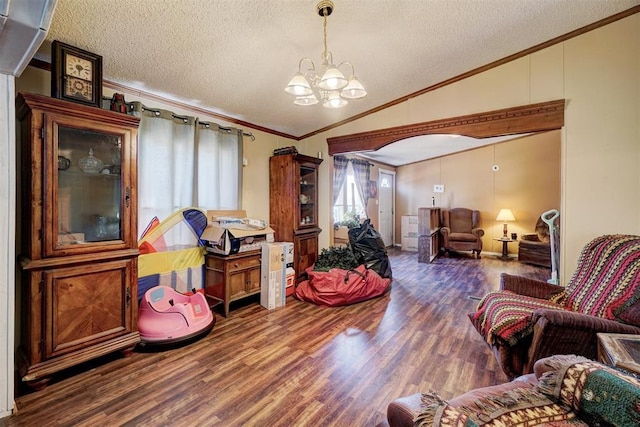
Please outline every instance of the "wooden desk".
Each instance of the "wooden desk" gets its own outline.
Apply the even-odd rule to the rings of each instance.
[[[613,367],[622,369],[631,373],[640,374],[640,335],[623,334],[597,333],[598,345],[598,361]]]

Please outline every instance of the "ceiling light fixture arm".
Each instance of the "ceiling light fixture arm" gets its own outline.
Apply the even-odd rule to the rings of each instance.
[[[348,65],[351,69],[351,73],[349,74],[349,78],[351,78],[355,76],[355,71],[354,67],[352,63],[348,61],[343,61],[336,67],[338,68],[342,67],[344,65]]]
[[[315,71],[316,70],[314,62],[309,58],[303,57],[305,58],[300,59],[298,67],[298,72],[300,72],[304,74],[308,72],[309,71]],[[303,72],[302,68],[305,61],[309,62],[310,64],[310,68],[308,68]]]

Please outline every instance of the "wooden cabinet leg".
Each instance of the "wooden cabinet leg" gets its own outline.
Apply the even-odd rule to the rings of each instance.
[[[47,387],[50,381],[51,381],[51,377],[50,376],[48,377],[43,377],[36,380],[23,382],[28,386],[28,387],[34,391],[37,391],[42,390]]]
[[[135,346],[136,345],[129,347],[128,347],[121,350],[120,351],[123,357],[130,357],[133,353]]]

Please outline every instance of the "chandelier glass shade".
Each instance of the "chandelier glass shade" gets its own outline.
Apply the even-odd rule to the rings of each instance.
[[[316,7],[319,15],[323,17],[324,27],[322,62],[317,69],[312,59],[306,58],[300,59],[297,72],[284,89],[288,93],[295,96],[294,104],[304,106],[315,105],[321,101],[323,106],[329,108],[339,108],[347,105],[349,99],[358,99],[366,96],[367,92],[355,75],[354,66],[349,62],[342,62],[336,66],[333,61],[332,54],[327,48],[327,18],[331,13],[334,7],[333,3],[328,0],[321,0]],[[348,80],[340,69],[347,67],[350,72]]]

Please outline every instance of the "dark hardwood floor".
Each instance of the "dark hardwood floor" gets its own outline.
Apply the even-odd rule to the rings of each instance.
[[[397,397],[430,389],[436,390],[446,399],[473,388],[505,382],[507,378],[466,317],[477,305],[475,298],[498,287],[500,273],[507,272],[545,279],[551,274],[549,270],[483,255],[480,261],[465,255],[440,256],[431,264],[418,264],[416,254],[393,249],[389,252],[394,278],[391,291],[382,297],[346,307],[320,307],[288,297],[285,307],[270,311],[260,307],[257,298],[233,307],[227,319],[216,313],[218,323],[206,337],[187,346],[159,351],[136,351],[131,357],[123,358],[116,354],[81,366],[55,377],[47,388],[36,392],[26,392],[21,387],[16,398],[17,414],[2,420],[0,424],[11,426],[105,426],[126,425],[165,426],[368,426],[385,425],[387,404]]]

